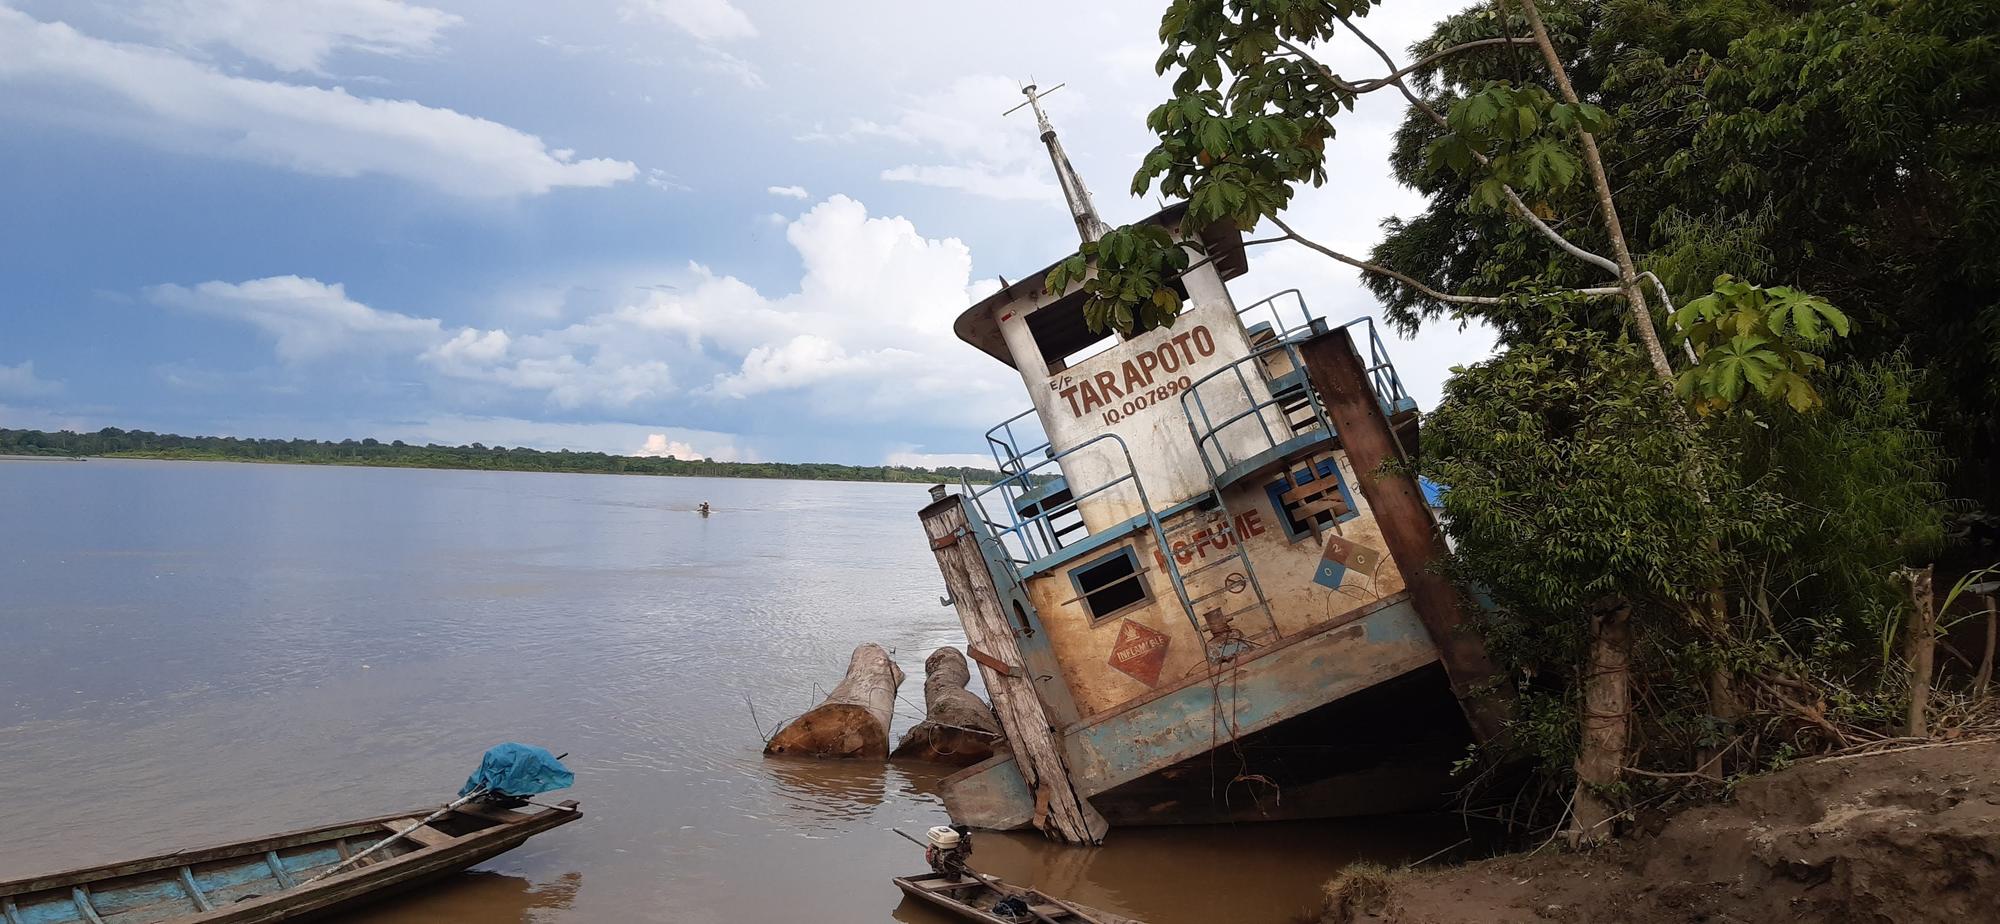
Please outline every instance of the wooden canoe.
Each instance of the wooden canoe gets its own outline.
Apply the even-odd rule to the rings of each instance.
[[[955,877],[933,872],[909,877],[895,877],[894,882],[907,896],[968,920],[992,924],[1020,924],[1023,920],[1037,924],[1145,924],[1140,921],[1113,915],[1071,902],[1055,899],[1035,889],[1018,887],[988,875],[984,880],[968,877]],[[988,911],[998,902],[1015,894],[1027,899],[1031,916],[1025,919],[999,917]]]
[[[437,811],[432,807],[312,828],[256,839],[0,883],[0,922],[7,924],[253,924],[296,919],[345,909],[467,868],[520,845],[531,836],[580,818],[574,801],[526,812],[469,803],[328,878],[307,884],[310,878]]]

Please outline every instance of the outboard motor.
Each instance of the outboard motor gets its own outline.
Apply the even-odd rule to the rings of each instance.
[[[972,851],[972,841],[969,828],[963,825],[933,826],[927,832],[925,858],[933,872],[955,878],[965,878],[967,873],[965,864]]]

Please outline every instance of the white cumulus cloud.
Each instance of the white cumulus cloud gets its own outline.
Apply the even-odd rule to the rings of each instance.
[[[996,463],[992,457],[975,453],[930,453],[904,450],[889,453],[884,460],[885,465],[932,469],[942,467],[964,467],[993,469]]]
[[[1023,100],[1018,83],[1009,78],[990,74],[962,75],[940,89],[906,98],[888,121],[854,118],[840,131],[817,130],[802,135],[800,140],[846,142],[881,139],[920,149],[944,159],[944,163],[906,164],[882,170],[880,179],[952,189],[991,199],[1058,201],[1062,199],[1027,109],[1003,120],[997,114]],[[1083,94],[1073,92],[1064,99],[1073,111],[1085,108]]]
[[[810,195],[806,189],[798,185],[780,186],[767,186],[767,192],[772,195],[781,197],[799,199],[807,199]]]
[[[452,377],[546,390],[558,404],[588,403],[641,406],[648,400],[673,394],[724,405],[749,399],[778,401],[814,414],[843,419],[882,421],[921,419],[956,423],[1005,415],[1025,403],[1018,375],[959,342],[951,332],[952,320],[990,285],[971,281],[971,252],[957,239],[926,239],[907,218],[871,216],[862,202],[833,195],[788,224],[785,236],[800,256],[803,272],[794,292],[775,296],[694,263],[680,271],[676,286],[647,288],[643,297],[563,327],[539,331],[459,331],[423,359]],[[677,382],[666,374],[669,366],[685,373]]]
[[[38,377],[32,361],[24,361],[15,365],[0,364],[0,395],[27,397],[43,396],[57,393],[63,389],[63,383]]]
[[[726,462],[753,460],[731,443],[707,444],[708,449],[699,449],[692,443],[684,439],[672,439],[668,433],[649,433],[640,448],[629,454],[640,457],[669,458],[684,460],[712,459]]]
[[[319,73],[326,59],[338,50],[352,50],[381,55],[404,56],[435,52],[443,30],[463,22],[460,16],[436,9],[395,0],[146,0],[132,7],[129,18],[174,46],[194,50],[223,45],[282,71]]]
[[[747,14],[727,0],[638,0],[626,5],[627,13],[644,15],[663,21],[703,42],[717,42],[755,37],[759,33]]]
[[[501,198],[541,194],[558,187],[605,186],[631,179],[638,171],[631,162],[599,158],[579,159],[566,150],[551,150],[540,138],[503,124],[414,101],[358,97],[341,88],[326,88],[233,76],[169,50],[90,37],[61,22],[42,22],[8,6],[0,8],[0,93],[39,94],[59,87],[70,117],[109,131],[129,133],[161,146],[202,151],[327,176],[388,175],[464,197]]]
[[[249,323],[273,338],[278,356],[289,362],[308,361],[354,347],[421,349],[444,338],[441,321],[375,309],[347,297],[343,285],[292,275],[257,279],[239,283],[208,281],[189,287],[171,284],[152,286],[145,290],[149,300],[167,307]]]

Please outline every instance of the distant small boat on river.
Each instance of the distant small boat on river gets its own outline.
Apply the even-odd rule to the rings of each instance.
[[[431,807],[305,829],[249,840],[0,883],[0,919],[9,924],[244,924],[289,920],[351,907],[465,869],[519,846],[530,837],[581,817],[575,800],[529,812],[471,803],[459,807],[329,877],[308,881],[432,814]]]

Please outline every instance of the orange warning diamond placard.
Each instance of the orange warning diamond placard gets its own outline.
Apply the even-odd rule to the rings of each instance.
[[[1108,662],[1110,666],[1149,686],[1157,684],[1163,666],[1170,640],[1168,636],[1148,626],[1124,619]]]

